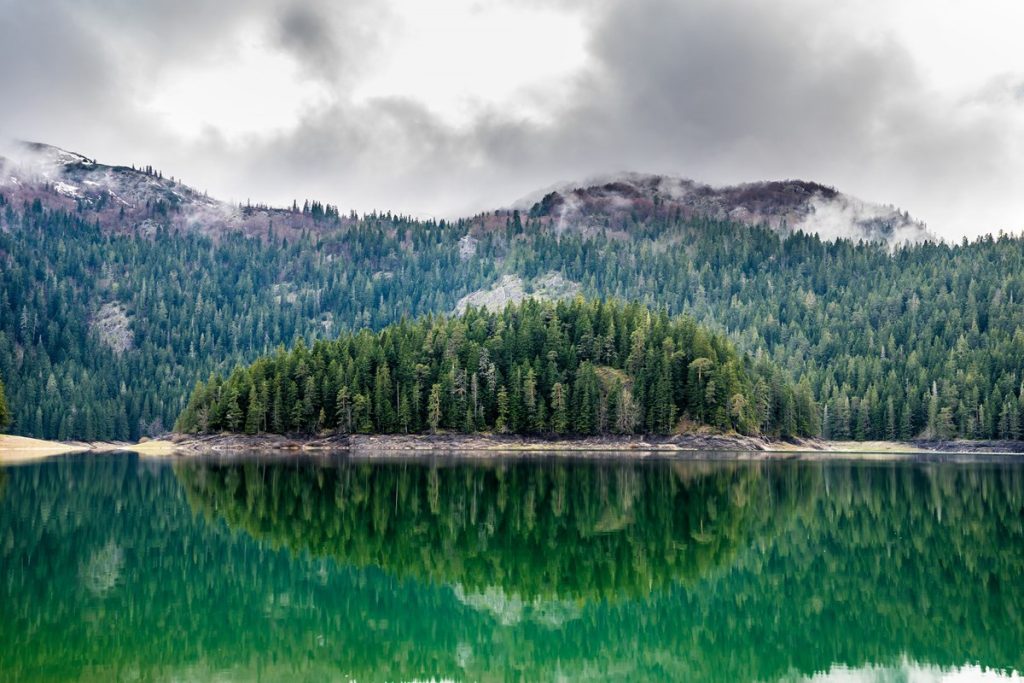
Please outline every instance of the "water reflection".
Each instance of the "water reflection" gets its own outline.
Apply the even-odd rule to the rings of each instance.
[[[999,681],[1024,668],[1024,599],[1018,583],[1024,572],[1024,469],[1018,466],[921,466],[905,464],[739,463],[730,464],[521,462],[493,465],[260,462],[149,464],[135,458],[85,456],[5,469],[7,494],[0,502],[0,679],[7,680],[526,680],[864,681],[964,680],[984,672]]]
[[[1024,683],[1024,678],[1016,672],[1000,672],[978,666],[953,667],[945,669],[938,667],[923,665],[905,660],[899,666],[885,667],[871,666],[855,669],[839,666],[828,671],[810,676],[796,676],[784,678],[784,683]]]
[[[765,543],[784,526],[801,503],[807,504],[818,489],[817,470],[700,462],[625,463],[609,461],[568,462],[556,459],[479,465],[462,462],[402,463],[333,462],[330,466],[299,467],[255,462],[225,465],[186,463],[175,468],[192,506],[210,518],[223,517],[231,527],[290,550],[334,559],[343,565],[378,567],[397,575],[456,585],[466,604],[493,605],[495,610],[521,612],[523,599],[644,596],[659,587],[678,582],[692,582],[728,565],[756,539]]]

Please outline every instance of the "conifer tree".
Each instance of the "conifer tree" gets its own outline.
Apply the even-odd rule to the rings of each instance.
[[[441,394],[441,385],[436,383],[432,385],[427,405],[428,417],[428,423],[432,433],[437,433],[439,427],[442,419]]]
[[[349,390],[347,386],[343,386],[338,389],[336,400],[336,422],[341,433],[351,433],[353,425],[353,413],[351,400]]]
[[[257,434],[261,431],[264,412],[264,408],[260,400],[259,393],[255,384],[253,384],[250,390],[249,394],[245,426],[245,433],[251,435]]]
[[[227,399],[227,409],[225,413],[225,420],[227,428],[232,431],[238,431],[242,424],[244,414],[238,402],[239,398],[237,389],[233,387],[228,390]]]
[[[566,392],[562,383],[556,382],[552,388],[551,395],[552,415],[551,419],[553,431],[557,434],[563,434],[567,432],[569,422]]]
[[[495,430],[499,433],[506,433],[510,431],[509,420],[509,397],[506,389],[503,385],[499,387],[497,397],[497,417],[495,423]]]
[[[10,424],[11,420],[10,411],[6,401],[6,397],[2,379],[0,379],[0,432],[4,431]]]

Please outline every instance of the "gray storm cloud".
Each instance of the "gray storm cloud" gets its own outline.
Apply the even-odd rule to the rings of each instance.
[[[771,4],[725,0],[610,0],[594,4],[564,2],[565,11],[586,14],[587,60],[584,68],[563,84],[550,118],[539,123],[510,108],[481,108],[468,123],[453,124],[436,115],[428,104],[405,96],[356,100],[351,95],[363,72],[388,47],[394,15],[375,2],[334,3],[321,0],[130,1],[126,0],[0,0],[5,19],[0,24],[0,134],[49,142],[113,163],[151,163],[225,199],[282,202],[311,195],[360,210],[379,208],[423,214],[454,215],[492,208],[555,182],[620,171],[671,173],[715,183],[798,177],[819,181],[871,200],[901,205],[947,236],[1024,226],[1015,195],[1024,166],[1019,134],[1024,128],[1021,75],[1008,75],[998,97],[980,96],[967,103],[939,98],[923,83],[912,54],[891,37],[855,38],[825,20],[826,6],[792,0]],[[224,38],[248,27],[258,27],[331,94],[330,101],[309,110],[288,130],[238,141],[211,130],[187,141],[174,137],[136,103],[159,74],[202,53],[225,60]],[[542,49],[520,34],[494,49]]]

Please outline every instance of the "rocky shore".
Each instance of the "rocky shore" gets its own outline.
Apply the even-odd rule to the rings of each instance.
[[[552,439],[511,435],[476,434],[390,435],[334,435],[318,437],[293,437],[278,435],[253,436],[233,434],[199,435],[175,435],[167,437],[176,452],[185,453],[252,451],[348,451],[354,453],[382,453],[420,451],[457,452],[461,453],[507,451],[532,452],[582,452],[623,451],[627,452],[736,451],[758,452],[777,450],[779,443],[764,438],[733,435],[680,435],[668,437],[592,437],[569,439]]]
[[[1003,458],[1024,459],[1024,441],[951,441],[917,440],[906,442],[871,441],[865,442],[800,439],[783,440],[749,436],[700,433],[666,436],[611,436],[562,439],[492,434],[356,435],[250,435],[223,433],[206,435],[168,434],[161,438],[137,443],[110,443],[54,442],[0,435],[0,464],[10,464],[77,452],[99,453],[121,451],[152,457],[219,455],[231,456],[345,453],[367,459],[423,457],[428,453],[470,458],[488,458],[504,455],[564,455],[576,457],[615,457],[638,458],[660,456],[727,459],[864,459],[887,460],[981,461]]]
[[[808,439],[781,440],[750,436],[714,434],[690,434],[666,436],[611,436],[562,439],[510,435],[453,433],[426,435],[355,435],[303,436],[218,434],[210,435],[169,435],[166,440],[176,454],[288,452],[324,452],[341,451],[364,456],[404,456],[425,451],[482,457],[502,452],[527,453],[560,453],[581,456],[588,454],[627,454],[637,457],[650,454],[730,453],[737,457],[794,457],[806,454],[896,457],[926,454],[962,454],[967,455],[1024,454],[1024,441],[979,441],[843,442]]]

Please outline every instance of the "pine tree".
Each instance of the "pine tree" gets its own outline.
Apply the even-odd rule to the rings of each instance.
[[[284,403],[281,384],[275,382],[274,395],[271,412],[271,428],[274,433],[283,433],[286,428],[286,418],[284,408]]]
[[[226,399],[225,422],[229,430],[237,432],[242,425],[244,414],[238,402],[239,397],[237,388],[233,386],[228,390]]]
[[[259,433],[263,423],[264,409],[260,401],[259,393],[255,384],[253,384],[250,389],[248,400],[248,404],[245,425],[245,433],[251,435]]]
[[[1008,434],[1007,438],[1017,440],[1021,438],[1020,418],[1018,412],[1017,400],[1011,396],[1010,400],[1008,402],[1009,407],[1008,426]]]
[[[11,416],[9,408],[7,404],[3,382],[0,379],[0,432],[2,432],[11,424]]]
[[[338,429],[341,433],[351,433],[353,425],[353,415],[352,404],[349,390],[347,386],[343,386],[337,391],[336,402],[336,418]]]
[[[378,431],[385,432],[394,431],[394,413],[391,397],[392,391],[390,370],[387,364],[383,363],[377,367],[374,384],[374,402],[373,409]]]
[[[428,418],[428,423],[432,433],[437,433],[440,424],[442,419],[441,398],[441,385],[436,383],[432,385],[427,404]]]
[[[932,394],[929,399],[927,425],[927,434],[928,438],[934,439],[945,438],[940,435],[940,426],[939,422],[940,416],[938,393],[933,382]]]
[[[899,438],[902,440],[908,440],[913,437],[911,411],[908,407],[904,407],[901,412],[899,434]]]
[[[411,408],[408,396],[408,392],[403,392],[399,401],[399,405],[397,417],[397,427],[403,433],[408,433],[412,425],[412,415]]]
[[[552,430],[557,434],[565,434],[568,429],[569,420],[568,413],[568,403],[564,387],[561,382],[557,382],[552,386],[551,397],[551,412],[552,410],[551,422]]]
[[[526,428],[530,431],[538,431],[537,415],[538,411],[537,402],[536,380],[534,370],[530,367],[526,373],[523,383],[522,397],[525,413]]]
[[[597,378],[592,365],[587,361],[582,364],[576,378],[573,394],[575,405],[575,412],[574,431],[579,434],[593,434],[596,429],[597,403],[598,398],[597,383]]]
[[[495,430],[499,433],[506,433],[510,430],[509,423],[509,397],[506,389],[503,385],[499,387],[497,397],[497,416],[495,424]]]
[[[885,431],[885,440],[895,440],[897,436],[896,419],[895,406],[892,397],[888,397],[886,404]]]
[[[370,414],[370,402],[366,395],[362,393],[357,393],[353,399],[353,418],[356,430],[360,433],[371,433],[373,430],[373,425],[372,418]]]
[[[944,407],[939,410],[935,425],[934,437],[940,439],[946,440],[954,438],[956,431],[953,419],[952,409],[948,407]]]

